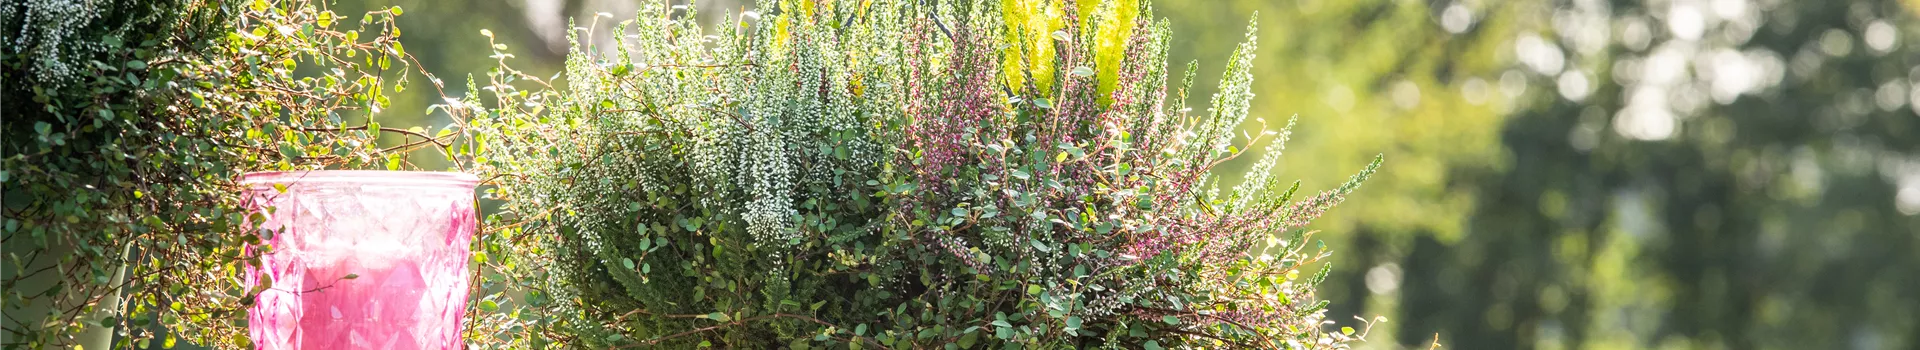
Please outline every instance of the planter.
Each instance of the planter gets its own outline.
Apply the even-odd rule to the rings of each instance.
[[[250,334],[258,349],[458,349],[469,284],[469,245],[476,228],[473,191],[477,178],[460,173],[375,171],[250,172],[239,180],[246,188],[250,208],[267,216],[260,233],[266,246],[249,247],[250,253],[263,254],[260,266],[250,268],[245,278],[250,287],[270,278],[271,287],[261,292],[249,314]]]

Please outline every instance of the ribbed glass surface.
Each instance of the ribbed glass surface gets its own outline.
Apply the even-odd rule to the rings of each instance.
[[[458,349],[469,284],[469,243],[476,229],[473,189],[478,180],[468,174],[429,172],[348,171],[250,173],[242,177],[252,209],[265,215],[261,234],[271,249],[263,255],[261,266],[250,268],[246,277],[249,286],[269,277],[273,286],[260,294],[250,313],[250,334],[260,349]],[[249,250],[257,252],[269,247],[256,245]]]

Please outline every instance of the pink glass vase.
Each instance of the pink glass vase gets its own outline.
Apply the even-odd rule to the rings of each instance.
[[[262,241],[272,247],[262,257],[260,266],[249,268],[245,278],[249,286],[258,285],[262,278],[271,278],[271,287],[260,293],[249,313],[250,334],[258,349],[460,349],[460,335],[469,285],[469,243],[476,229],[473,191],[478,178],[461,173],[380,171],[250,172],[239,179],[248,192],[249,207],[267,217],[261,226]],[[255,247],[249,252],[261,252],[265,247]]]

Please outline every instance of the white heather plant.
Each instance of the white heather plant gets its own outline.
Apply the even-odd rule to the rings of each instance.
[[[1168,23],[1151,21],[1151,7],[1133,0],[957,2],[850,0],[766,2],[704,33],[690,7],[644,6],[635,18],[612,25],[614,48],[575,47],[560,87],[502,65],[488,75],[488,102],[476,90],[445,108],[473,118],[471,143],[455,147],[498,180],[488,196],[506,201],[482,239],[491,273],[485,282],[518,294],[524,305],[499,311],[507,291],[482,297],[471,337],[489,346],[812,348],[1059,347],[1152,349],[1166,347],[1341,348],[1365,335],[1333,324],[1312,291],[1326,274],[1326,251],[1310,241],[1307,223],[1351,193],[1379,164],[1378,159],[1336,189],[1294,200],[1299,184],[1269,177],[1286,129],[1235,137],[1250,108],[1253,37],[1234,53],[1218,93],[1203,114],[1185,108],[1194,64],[1177,87],[1166,83]],[[1254,146],[1268,149],[1245,184],[1223,191],[1211,171]],[[582,33],[609,28],[595,17]]]

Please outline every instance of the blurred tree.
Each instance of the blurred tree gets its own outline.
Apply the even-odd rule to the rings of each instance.
[[[1920,347],[1920,324],[1909,316],[1920,310],[1920,262],[1913,214],[1920,212],[1919,119],[1915,120],[1913,82],[1920,79],[1915,18],[1895,1],[1674,1],[1646,2],[1564,1],[1529,18],[1550,19],[1539,34],[1521,34],[1512,47],[1532,84],[1543,86],[1507,124],[1501,136],[1516,165],[1509,172],[1475,179],[1480,198],[1467,238],[1454,243],[1420,238],[1402,265],[1424,267],[1409,274],[1403,298],[1404,337],[1437,330],[1466,348],[1556,347],[1807,348],[1886,349]]]
[[[1300,1],[1158,2],[1179,34],[1196,40],[1175,42],[1175,63],[1193,59],[1217,63],[1231,45],[1233,29],[1220,23],[1258,10],[1261,15],[1263,44],[1257,60],[1259,103],[1252,109],[1274,124],[1297,112],[1305,122],[1290,145],[1317,150],[1288,155],[1275,171],[1302,178],[1305,182],[1336,181],[1344,169],[1315,167],[1309,164],[1355,164],[1374,154],[1386,153],[1388,169],[1368,184],[1378,192],[1356,194],[1350,205],[1334,211],[1319,222],[1339,239],[1333,280],[1321,290],[1335,303],[1332,315],[1391,315],[1401,273],[1397,257],[1407,251],[1416,236],[1456,242],[1464,235],[1476,195],[1463,179],[1503,171],[1508,161],[1500,146],[1499,130],[1505,114],[1524,87],[1517,72],[1503,77],[1510,55],[1504,43],[1514,35],[1518,16],[1489,14],[1516,13],[1534,4],[1433,4],[1411,1]],[[1397,319],[1375,329],[1389,333],[1400,324]],[[1217,76],[1219,67],[1202,67],[1202,77]],[[1209,97],[1212,91],[1196,91],[1194,99]]]
[[[1387,315],[1393,340],[1375,346],[1420,345],[1436,335],[1455,348],[1920,348],[1920,261],[1910,253],[1920,248],[1914,215],[1920,212],[1919,101],[1920,26],[1911,0],[1845,1],[1707,0],[1622,1],[1299,1],[1161,2],[1179,32],[1197,38],[1175,49],[1209,62],[1227,48],[1231,29],[1214,21],[1262,11],[1264,46],[1260,111],[1274,118],[1297,112],[1310,121],[1296,142],[1325,152],[1289,157],[1287,164],[1339,164],[1377,152],[1387,153],[1389,170],[1364,193],[1322,222],[1348,235],[1334,279],[1323,291],[1341,313]],[[1313,182],[1338,177],[1337,169],[1289,167],[1280,170]]]

